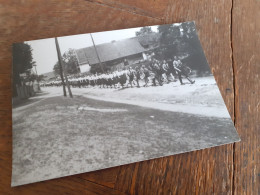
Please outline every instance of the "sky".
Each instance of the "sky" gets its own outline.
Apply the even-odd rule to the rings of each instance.
[[[58,61],[56,47],[54,38],[48,38],[50,39],[45,39],[30,41],[25,42],[31,46],[33,59],[36,63],[37,67],[37,73],[40,74],[53,71],[54,64]],[[119,40],[128,38],[135,37],[135,32],[140,30],[141,26],[140,28],[133,28],[120,30],[108,31],[92,33],[93,38],[96,45],[113,41],[114,40]],[[93,46],[93,44],[91,39],[90,34],[79,34],[81,35],[66,36],[62,37],[58,37],[58,43],[59,41],[60,49],[62,54],[70,48],[74,49],[78,49],[86,47]],[[151,26],[153,31],[157,32],[157,26]]]

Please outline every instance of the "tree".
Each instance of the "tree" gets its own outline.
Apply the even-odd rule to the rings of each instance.
[[[161,34],[160,41],[161,46],[170,46],[178,42],[181,35],[179,26],[177,26],[173,24],[169,25],[162,25],[158,26],[158,32]]]
[[[63,68],[66,68],[68,74],[75,74],[80,72],[80,71],[79,67],[78,62],[73,49],[70,49],[62,55],[62,59],[65,67]],[[55,75],[59,75],[60,73],[59,62],[57,61],[53,68],[54,73]]]
[[[59,61],[57,61],[54,66],[53,69],[53,71],[55,75],[56,76],[60,75],[60,72]]]
[[[163,25],[158,27],[158,30],[161,35],[160,40],[160,49],[164,56],[164,58],[172,58],[175,56],[182,58],[183,63],[184,63],[193,69],[198,71],[198,75],[204,72],[210,70],[208,65],[202,48],[197,34],[195,24],[192,22],[188,22],[178,25]]]
[[[187,64],[192,68],[196,70],[197,70],[198,75],[203,75],[205,71],[206,72],[210,72],[210,69],[208,64],[202,47],[198,36],[196,31],[196,27],[194,22],[185,22],[187,23],[182,23],[180,26],[182,30],[182,42],[183,44],[181,49],[180,47],[180,50],[185,51],[189,53],[189,56],[183,61]]]
[[[175,55],[178,55],[179,50],[178,49],[179,44],[181,40],[180,41],[181,32],[180,34],[180,29],[178,26],[174,25],[170,24],[172,25],[164,25],[158,26],[158,31],[160,34],[161,35],[159,40],[160,44],[161,52],[163,54],[163,58],[172,58],[174,54]]]
[[[34,82],[36,80],[38,82],[42,81],[43,79],[44,81],[45,76],[44,75],[40,75],[28,73],[27,78],[26,76],[26,81],[30,81]]]
[[[142,27],[139,31],[136,31],[136,36],[141,36],[146,35],[154,32],[152,31],[151,27],[147,26],[146,27]]]
[[[13,83],[12,81],[13,89],[13,96],[17,96],[16,86],[18,85],[19,86],[21,85],[21,81],[20,74],[28,72],[32,67],[33,64],[32,49],[30,45],[26,43],[16,43],[14,44],[13,45]]]
[[[13,45],[13,74],[14,80],[16,84],[20,84],[20,74],[24,73],[30,69],[31,69],[34,62],[33,61],[32,54],[32,50],[30,45],[25,43],[17,43]]]

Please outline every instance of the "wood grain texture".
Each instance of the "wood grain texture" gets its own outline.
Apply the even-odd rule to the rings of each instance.
[[[234,60],[235,86],[236,102],[235,100],[236,110],[236,127],[241,137],[241,142],[235,144],[234,188],[235,194],[260,194],[260,143],[259,139],[260,131],[260,19],[260,1],[254,0],[243,1],[241,0],[235,0],[233,6],[232,29],[233,58]]]
[[[0,0],[0,89],[0,194],[126,194],[242,194],[259,194],[259,147],[259,117],[259,75],[260,71],[259,48],[259,23],[256,18],[259,14],[259,1],[255,0],[244,1],[240,0],[221,0],[217,1],[209,0],[196,1],[192,0],[183,1],[179,0],[138,0],[131,1],[125,0],[68,0],[64,1],[52,0],[26,0],[20,1],[14,0],[8,1]],[[12,147],[11,114],[11,46],[13,42],[100,31],[177,22],[182,22],[195,19],[197,25],[199,36],[207,58],[218,83],[223,97],[230,113],[235,122],[242,139],[241,143],[233,144],[146,161],[88,173],[51,180],[13,188],[10,187],[11,175]]]
[[[154,0],[130,0],[132,1],[126,0],[85,0],[91,2],[105,6],[111,7],[115,9],[119,9],[122,10],[135,14],[143,15],[149,17],[157,18],[161,20],[163,20],[165,13],[165,8],[166,10],[168,4],[168,0],[162,0],[158,1]]]

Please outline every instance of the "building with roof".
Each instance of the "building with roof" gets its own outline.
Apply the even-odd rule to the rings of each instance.
[[[152,41],[154,41],[154,34],[148,38],[143,36],[124,39],[118,41],[114,41],[107,43],[96,45],[96,51],[94,46],[84,48],[75,50],[76,55],[80,66],[81,72],[85,72],[90,70],[90,67],[96,67],[97,69],[102,67],[106,67],[106,69],[111,70],[121,69],[125,66],[130,64],[134,64],[144,60],[146,51],[151,49],[150,45]]]

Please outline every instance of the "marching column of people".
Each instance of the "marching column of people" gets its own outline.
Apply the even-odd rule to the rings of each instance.
[[[140,81],[143,79],[144,83],[143,87],[148,87],[149,82],[151,82],[153,87],[158,85],[161,86],[165,83],[174,82],[178,80],[175,78],[178,78],[182,86],[184,84],[182,79],[183,75],[192,85],[195,81],[189,77],[191,72],[190,68],[182,63],[181,60],[174,56],[174,59],[167,62],[166,60],[160,61],[154,58],[148,59],[148,63],[146,65],[138,66],[134,68],[130,67],[124,70],[104,73],[81,76],[69,76],[69,82],[72,87],[79,87],[77,88],[86,87],[93,87],[97,86],[100,88],[109,88],[132,87],[136,85],[139,89],[140,85]],[[60,86],[63,84],[59,78],[58,80],[53,81],[42,84],[42,86]]]

